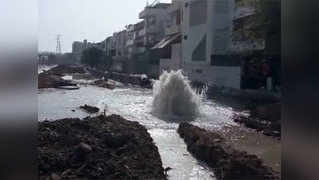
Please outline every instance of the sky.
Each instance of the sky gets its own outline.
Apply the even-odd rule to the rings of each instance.
[[[99,42],[110,36],[115,32],[125,29],[125,25],[133,24],[139,21],[138,14],[142,11],[146,4],[147,0],[40,0],[38,6],[39,11],[38,14],[39,18],[38,19],[38,51],[48,51],[55,52],[56,46],[56,38],[59,33],[61,36],[61,46],[62,52],[72,52],[72,41],[82,41],[86,39],[90,42]],[[160,0],[160,2],[166,3],[170,3],[172,0]],[[154,0],[148,0],[150,4]]]

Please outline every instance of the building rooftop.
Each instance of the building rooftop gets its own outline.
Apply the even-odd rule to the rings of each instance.
[[[163,9],[167,8],[172,4],[170,3],[157,3],[157,4],[145,7],[148,8],[163,8]]]

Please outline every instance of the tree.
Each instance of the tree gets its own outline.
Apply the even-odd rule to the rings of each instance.
[[[104,58],[104,52],[101,50],[95,47],[92,47],[87,49],[82,52],[81,61],[81,63],[89,65],[90,67],[94,67],[102,63]]]

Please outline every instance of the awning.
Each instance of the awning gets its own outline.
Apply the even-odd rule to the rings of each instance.
[[[176,41],[178,42],[179,41],[180,43],[181,39],[181,35],[182,34],[178,33],[173,35],[167,36],[164,38],[154,46],[150,49],[160,49],[165,47]]]

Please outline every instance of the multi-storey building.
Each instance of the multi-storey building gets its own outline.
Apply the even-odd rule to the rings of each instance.
[[[115,43],[115,57],[118,58],[122,58],[127,56],[127,48],[126,44],[127,40],[127,32],[128,31],[124,30],[113,34],[113,43]]]
[[[72,47],[72,51],[73,57],[74,57],[76,62],[80,62],[81,56],[83,51],[88,48],[93,46],[93,43],[88,42],[86,39],[82,42],[78,41],[73,42]]]
[[[234,0],[185,0],[183,5],[182,36],[182,54],[183,62],[182,66],[184,71],[192,81],[199,81],[207,84],[211,86],[220,86],[236,88],[240,88],[240,62],[228,55],[231,47],[232,27],[232,21],[234,4]]]
[[[106,37],[105,43],[105,47],[106,55],[111,57],[115,56],[115,44],[113,42],[113,37],[111,36],[107,38]]]
[[[161,57],[160,61],[159,70],[161,72],[164,70],[177,70],[181,68],[182,61],[182,57],[181,34],[181,30],[183,3],[184,0],[173,0],[171,5],[167,9],[169,17],[169,21],[167,26],[165,29],[165,36],[160,42],[155,45],[152,49],[156,49],[160,51],[160,55]]]
[[[132,50],[134,54],[141,54],[145,52],[144,40],[145,36],[145,22],[144,20],[139,22],[134,25],[134,42],[134,49]]]
[[[126,46],[127,48],[127,55],[128,59],[134,58],[132,57],[137,54],[141,54],[145,52],[144,39],[145,35],[144,24],[145,23],[144,20],[135,24],[131,24],[126,26],[127,36]]]
[[[154,46],[157,42],[161,41],[165,36],[165,29],[169,23],[168,8],[171,5],[168,3],[156,3],[158,4],[150,5],[146,6],[142,12],[140,12],[139,17],[140,19],[144,19],[145,23],[144,24],[144,29],[145,33],[144,38],[144,45],[146,48],[150,48]]]
[[[232,44],[231,51],[236,53],[240,53],[246,51],[254,51],[263,50],[265,47],[265,38],[263,33],[264,29],[259,27],[257,29],[258,23],[258,18],[259,14],[257,12],[257,5],[256,0],[236,0],[235,5],[233,17],[233,27]]]
[[[74,43],[73,41],[72,48],[72,53],[81,53],[83,51],[84,47],[84,43],[79,41],[75,41]]]

